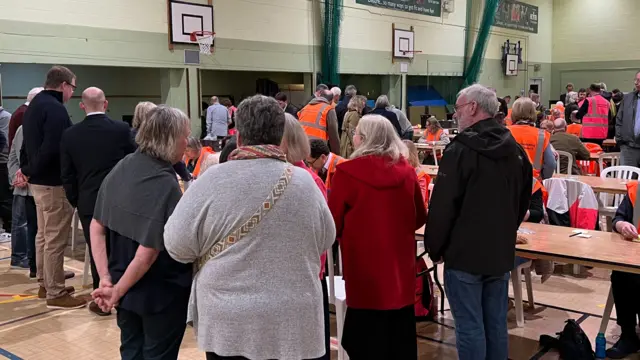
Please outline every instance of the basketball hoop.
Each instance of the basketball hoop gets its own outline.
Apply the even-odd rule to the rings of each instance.
[[[215,32],[207,31],[195,31],[191,33],[190,38],[192,42],[197,42],[199,46],[201,54],[211,55],[211,47],[215,38]]]
[[[418,54],[423,52],[419,50],[400,50],[401,53],[402,51],[403,56],[407,56],[409,53],[411,58],[413,55]]]

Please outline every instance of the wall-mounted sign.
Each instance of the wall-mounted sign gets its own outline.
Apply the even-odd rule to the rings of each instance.
[[[518,30],[533,33],[538,33],[538,8],[539,7],[517,1],[511,0],[501,0],[494,22],[494,26],[510,29]]]
[[[440,17],[441,15],[441,0],[356,0],[356,3],[360,4],[380,7],[395,10],[402,11],[431,16]]]

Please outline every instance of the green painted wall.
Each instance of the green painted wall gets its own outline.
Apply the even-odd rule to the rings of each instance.
[[[561,93],[565,92],[566,83],[571,82],[578,88],[583,87],[587,88],[592,82],[605,82],[609,91],[617,88],[624,92],[633,91],[634,87],[634,80],[636,72],[640,70],[640,60],[626,60],[622,61],[585,62],[563,63],[555,63],[551,65],[552,73],[552,83],[551,88],[553,93],[558,97]]]

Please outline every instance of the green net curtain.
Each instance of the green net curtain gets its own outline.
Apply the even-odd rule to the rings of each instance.
[[[464,78],[463,87],[471,85],[477,82],[484,58],[485,51],[489,40],[491,26],[493,25],[500,1],[501,0],[484,0],[485,4],[481,20],[478,34],[472,54],[466,66],[464,73]],[[482,0],[469,0],[472,1],[484,1]]]
[[[324,13],[324,24],[323,28],[324,34],[324,39],[322,51],[322,82],[334,85],[339,85],[340,81],[339,76],[339,38],[342,15],[342,0],[325,0]]]

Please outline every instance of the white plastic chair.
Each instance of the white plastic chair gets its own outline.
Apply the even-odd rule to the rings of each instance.
[[[562,157],[566,157],[567,159],[567,175],[572,175],[572,168],[574,163],[574,159],[572,154],[568,152],[556,150],[559,156],[557,163],[556,161],[557,166],[556,171],[557,174],[561,174],[561,163]]]
[[[523,295],[522,292],[522,270],[524,270],[525,279],[529,305],[532,310],[535,307],[533,295],[532,279],[531,272],[532,260],[522,264],[515,268],[511,272],[511,278],[514,294],[514,302],[516,314],[516,321],[517,327],[524,327]]]
[[[71,224],[71,230],[72,228],[71,235],[71,249],[72,253],[75,249],[76,235],[77,230],[82,229],[79,219],[79,217],[77,209],[74,209],[74,213],[72,217]]]
[[[93,282],[90,276],[90,253],[89,246],[85,245],[84,264],[83,268],[83,272],[82,285],[83,287]],[[75,209],[72,219],[71,227],[72,231],[71,238],[71,248],[72,252],[74,251],[77,234],[76,234],[78,230],[83,230],[83,228],[78,215],[77,209]]]
[[[615,178],[623,180],[630,180],[634,178],[634,174],[636,179],[640,179],[640,168],[628,166],[611,166],[601,170],[600,178]],[[617,209],[625,196],[620,194],[612,195],[614,194],[601,193],[599,196],[600,203],[599,214],[608,218],[614,216]],[[602,158],[600,158],[600,165],[602,169]]]
[[[605,161],[609,162],[611,167],[618,166],[619,166],[620,162],[620,152],[616,152],[612,153],[604,153],[600,154],[598,160],[599,168],[601,175],[605,167]]]
[[[347,307],[346,302],[346,293],[345,282],[341,276],[334,276],[334,262],[332,249],[327,250],[328,271],[329,291],[328,290],[329,303],[334,305],[336,310],[337,335],[338,345],[338,360],[348,360],[349,358],[341,343]],[[341,254],[339,249],[338,256],[338,265],[340,273],[342,273],[342,267]]]

